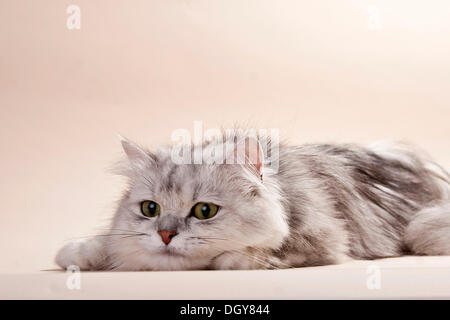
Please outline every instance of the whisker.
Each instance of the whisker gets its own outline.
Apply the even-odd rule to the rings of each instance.
[[[132,230],[122,229],[114,228],[110,228],[108,229],[102,229],[100,230],[109,231],[118,231],[123,232],[138,233],[143,233],[141,232],[140,232]]]
[[[232,239],[228,239],[213,237],[204,237],[200,236],[198,237],[194,237],[196,238],[206,240],[220,240],[234,242],[241,245],[245,246],[245,248],[243,249],[228,250],[228,251],[246,250],[247,247],[249,250],[256,251],[260,253],[259,257],[264,256],[268,253],[262,249],[250,246],[243,242],[241,242],[237,240]],[[293,268],[295,267],[287,263],[279,261],[276,262],[276,263],[285,267],[286,268]],[[256,257],[256,255],[255,254],[251,255],[246,252],[247,256],[250,257]],[[244,254],[242,251],[238,253]],[[272,262],[271,265],[275,266]],[[278,267],[275,268],[279,269]]]
[[[133,235],[149,235],[145,233],[137,234],[121,233],[119,234],[99,234],[83,236],[68,238],[69,242],[71,240],[85,239],[88,238],[105,237],[119,236],[126,235],[124,236]]]
[[[130,256],[134,255],[143,251],[143,249],[141,248],[128,253],[125,255],[120,257],[121,260],[124,260],[119,264],[115,264],[111,263],[109,270],[113,271],[118,270],[121,266],[125,264],[125,259],[130,257]]]
[[[148,236],[147,234],[140,234],[136,235],[129,235],[120,237],[119,239],[129,238],[133,237]]]
[[[277,268],[277,267],[264,259],[256,255],[252,255],[240,250],[228,250],[224,252],[232,252],[243,255],[244,256],[250,258],[250,259],[255,261],[260,265],[265,268]],[[219,246],[220,249],[225,250],[224,248],[220,248]]]

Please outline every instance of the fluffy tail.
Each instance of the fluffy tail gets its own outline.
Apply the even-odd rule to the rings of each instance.
[[[418,212],[406,228],[405,237],[405,243],[409,250],[416,255],[450,255],[450,201],[443,203],[441,203],[432,207],[426,208]]]
[[[417,255],[450,255],[450,176],[449,172],[437,164],[422,151],[410,145],[399,143],[380,142],[373,145],[371,149],[386,158],[394,159],[401,162],[413,172],[421,173],[423,177],[428,177],[427,191],[432,195],[433,199],[427,206],[417,212],[412,218],[406,228],[404,236],[404,243],[407,249]]]

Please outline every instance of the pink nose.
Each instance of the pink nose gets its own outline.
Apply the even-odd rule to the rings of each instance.
[[[170,243],[172,238],[177,235],[177,232],[173,231],[165,230],[162,230],[158,231],[158,233],[161,237],[163,242],[167,245]]]

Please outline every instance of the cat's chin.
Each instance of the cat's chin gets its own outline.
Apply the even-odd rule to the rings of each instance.
[[[160,249],[156,252],[155,252],[156,254],[165,256],[169,257],[173,257],[182,258],[186,257],[185,254],[182,253],[178,250],[172,247],[166,247]]]
[[[209,262],[209,259],[193,259],[193,258],[177,252],[174,250],[161,250],[153,254],[151,259],[150,266],[152,270],[168,271],[183,270],[194,270],[205,269]]]

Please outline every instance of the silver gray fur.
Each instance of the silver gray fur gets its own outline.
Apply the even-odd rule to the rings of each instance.
[[[432,161],[403,145],[363,147],[349,144],[311,144],[299,146],[279,145],[279,172],[270,171],[266,163],[262,170],[263,181],[242,165],[177,165],[170,160],[170,147],[148,153],[125,139],[122,143],[130,162],[120,173],[128,177],[130,184],[118,207],[109,232],[85,241],[72,242],[61,249],[56,258],[57,264],[64,268],[74,264],[84,269],[97,270],[157,270],[281,268],[322,265],[338,263],[351,259],[372,259],[410,254],[425,255],[450,255],[450,178],[448,173]],[[191,207],[198,201],[209,201],[219,205],[220,209],[215,218],[201,221],[189,216]],[[161,205],[161,214],[156,218],[145,218],[140,213],[139,203],[144,200],[153,200]],[[169,245],[164,245],[156,231],[162,229],[174,229],[179,233]],[[227,139],[242,140],[243,136],[228,136]]]

